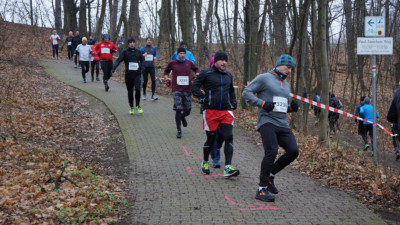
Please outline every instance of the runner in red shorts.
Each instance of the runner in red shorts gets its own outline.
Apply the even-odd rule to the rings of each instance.
[[[203,129],[206,131],[207,139],[203,147],[204,154],[204,158],[201,164],[203,174],[210,174],[208,159],[214,142],[216,138],[216,131],[218,127],[221,131],[221,135],[224,142],[225,164],[224,177],[238,176],[240,172],[231,165],[233,153],[233,121],[234,117],[231,111],[236,109],[237,105],[233,83],[233,79],[231,74],[226,69],[228,59],[228,55],[224,51],[219,51],[215,54],[214,61],[214,65],[210,68],[201,71],[198,77],[194,81],[191,87],[192,94],[199,99],[200,103],[203,104],[205,109],[203,113]]]

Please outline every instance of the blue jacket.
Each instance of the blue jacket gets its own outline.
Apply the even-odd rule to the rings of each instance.
[[[193,55],[190,51],[186,50],[186,56],[185,58],[193,62],[194,65],[196,63],[195,59]],[[177,56],[177,52],[175,52],[171,59],[171,61],[172,61],[178,58]]]
[[[357,105],[354,115],[360,117],[360,108],[365,104],[361,103],[358,105]],[[357,119],[354,120],[357,122]]]
[[[373,120],[373,106],[369,104],[366,104],[361,107],[360,108],[360,115],[362,118],[372,122]],[[376,118],[379,118],[379,115],[377,111],[376,114]],[[371,124],[373,123],[369,123],[364,121],[363,124]]]

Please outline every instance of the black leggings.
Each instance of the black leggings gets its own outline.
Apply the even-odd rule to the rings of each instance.
[[[68,53],[68,57],[69,61],[73,56],[73,52],[75,50],[71,47],[73,46],[68,46],[67,49]]]
[[[89,67],[90,69],[89,65],[89,61],[80,61],[82,74],[82,78],[85,79],[86,77],[86,73],[89,72]]]
[[[58,44],[56,45],[52,45],[53,55],[54,58],[56,53],[57,57],[58,57],[58,53],[59,45]]]
[[[155,91],[156,84],[155,81],[155,68],[153,67],[143,67],[143,72],[142,70],[143,78],[143,93],[146,94],[146,90],[148,81],[148,74],[150,73],[151,78],[152,82],[152,95],[154,95]]]
[[[368,135],[370,136],[371,140],[371,145],[373,145],[373,125],[371,124],[363,124],[363,136],[364,144],[368,144]]]
[[[260,127],[260,131],[262,139],[265,154],[261,164],[260,181],[259,186],[263,187],[267,186],[270,173],[276,174],[288,165],[297,158],[299,152],[295,138],[294,134],[292,132],[289,128],[284,128],[276,126],[270,123],[266,123]],[[284,148],[285,152],[279,159],[275,162],[276,157],[278,153],[278,145]]]
[[[135,94],[136,106],[139,106],[140,102],[140,90],[141,74],[139,73],[135,74],[125,74],[125,81],[128,93],[128,98],[129,104],[132,109],[133,105],[133,91],[135,88]]]
[[[175,118],[176,122],[177,130],[180,131],[181,131],[181,123],[182,119],[189,115],[191,111],[190,109],[188,110],[185,109],[182,114],[182,110],[177,109],[176,112]]]
[[[96,78],[100,77],[99,76],[99,61],[91,61],[91,76],[93,80],[94,78],[94,69],[96,69]]]
[[[220,142],[219,145],[220,147],[222,144],[222,140],[225,141],[224,149],[225,159],[225,165],[231,165],[233,154],[234,149],[233,144],[233,135],[232,131],[233,129],[233,125],[229,124],[219,124],[218,128],[219,128],[221,132],[219,136],[221,136]],[[218,131],[206,131],[207,139],[203,147],[204,158],[204,161],[208,161],[209,157],[210,152],[211,154],[212,146],[216,139],[216,132]]]
[[[105,85],[108,84],[108,80],[110,79],[112,75],[111,72],[113,65],[113,61],[105,61],[104,60],[100,61],[101,63],[101,68],[103,72],[103,81]]]

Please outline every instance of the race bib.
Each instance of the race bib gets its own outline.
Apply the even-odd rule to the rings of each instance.
[[[57,45],[58,43],[56,39],[53,39],[53,45]]]
[[[288,99],[283,97],[274,96],[272,101],[276,103],[274,108],[273,111],[276,112],[281,112],[286,113],[288,108]]]
[[[110,54],[110,49],[108,48],[101,48],[101,53],[104,54]]]
[[[189,85],[189,77],[187,76],[177,76],[177,84],[180,85]]]
[[[68,42],[68,46],[70,46],[72,43],[73,42]]]
[[[130,70],[134,70],[135,71],[139,69],[139,64],[136,62],[129,62],[128,69]]]
[[[149,54],[145,56],[145,61],[153,61],[153,55],[151,54]]]

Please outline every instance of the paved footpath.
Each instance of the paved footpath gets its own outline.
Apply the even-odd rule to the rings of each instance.
[[[130,194],[135,198],[130,216],[121,224],[311,224],[387,224],[380,217],[342,191],[321,187],[318,183],[294,170],[287,168],[276,177],[275,182],[280,191],[274,203],[264,203],[254,199],[258,186],[258,177],[263,151],[246,132],[238,128],[234,129],[234,140],[235,150],[232,164],[242,172],[237,178],[227,179],[221,177],[223,169],[211,169],[211,176],[202,176],[200,167],[202,148],[206,134],[202,131],[201,118],[198,107],[194,107],[192,113],[188,118],[189,127],[183,128],[183,139],[177,139],[171,96],[159,96],[159,101],[140,101],[144,111],[143,115],[130,115],[125,84],[112,81],[110,83],[110,91],[106,93],[102,82],[82,82],[80,71],[65,61],[42,61],[47,73],[64,82],[88,93],[103,101],[117,118],[124,136],[131,165],[130,184]]]

